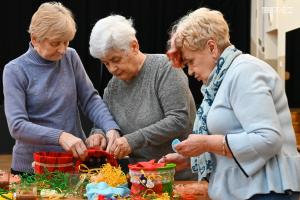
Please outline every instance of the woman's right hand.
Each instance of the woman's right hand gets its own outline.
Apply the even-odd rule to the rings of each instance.
[[[106,137],[105,139],[104,133],[99,132],[95,132],[95,133],[89,136],[86,140],[87,147],[93,147],[100,146],[101,149],[105,150],[107,142],[106,141]]]
[[[175,163],[176,165],[176,171],[181,171],[186,169],[190,167],[190,158],[186,157],[183,156],[177,153],[172,153],[164,156],[157,162],[162,163]]]
[[[72,153],[75,158],[79,158],[84,161],[88,154],[87,149],[83,141],[79,138],[69,133],[65,132],[64,132],[60,135],[59,139],[59,143],[65,151],[70,152]]]

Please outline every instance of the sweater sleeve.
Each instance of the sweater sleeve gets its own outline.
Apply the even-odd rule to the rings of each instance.
[[[242,66],[238,66],[232,78],[232,83],[229,94],[230,100],[233,110],[241,125],[244,131],[238,134],[228,134],[227,139],[228,145],[237,163],[246,176],[254,175],[258,170],[264,166],[266,162],[280,150],[282,145],[282,140],[280,132],[280,123],[276,111],[274,100],[273,88],[275,87],[276,79],[273,73],[264,70],[256,64],[248,63],[241,63]]]
[[[103,101],[94,87],[86,72],[80,59],[76,51],[73,49],[73,58],[74,70],[76,82],[77,91],[80,105],[83,111],[96,126],[100,128],[106,132],[112,129],[119,129],[118,125],[117,125],[109,111],[106,105]]]
[[[5,100],[5,112],[8,125],[11,134],[13,138],[32,144],[47,144],[58,145],[58,141],[62,130],[47,127],[35,124],[31,122],[28,116],[26,105],[26,81],[22,71],[18,70],[14,64],[9,63],[5,66],[3,74],[3,89]]]
[[[132,148],[135,149],[150,145],[160,145],[177,137],[182,137],[191,131],[191,124],[194,119],[195,109],[194,101],[191,94],[189,89],[186,75],[184,74],[182,70],[175,69],[170,66],[169,62],[164,63],[166,66],[159,68],[156,78],[155,82],[156,98],[159,98],[160,106],[163,112],[163,118],[155,123],[138,130],[132,133],[128,134],[124,136]]]

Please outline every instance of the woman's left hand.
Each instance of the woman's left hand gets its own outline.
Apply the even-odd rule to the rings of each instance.
[[[207,151],[206,148],[206,142],[207,138],[206,135],[194,134],[190,134],[187,139],[176,145],[175,150],[176,148],[177,153],[178,153],[184,156],[189,157],[197,156]]]
[[[131,148],[126,138],[124,137],[120,137],[115,140],[114,146],[115,146],[113,154],[114,154],[115,158],[121,159],[122,158],[123,158],[128,155],[132,152]]]

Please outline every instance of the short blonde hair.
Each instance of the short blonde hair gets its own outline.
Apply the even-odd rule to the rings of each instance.
[[[28,32],[37,38],[37,40],[52,39],[66,40],[70,41],[74,38],[76,31],[76,24],[74,20],[72,12],[68,9],[58,2],[48,2],[40,5],[38,9],[32,17]]]
[[[216,42],[219,49],[224,49],[230,45],[229,27],[223,16],[221,12],[215,10],[211,10],[207,8],[199,8],[180,19],[178,23],[173,27],[171,35],[171,39],[174,43],[176,48],[187,48],[193,50],[203,50],[208,40],[212,39]]]

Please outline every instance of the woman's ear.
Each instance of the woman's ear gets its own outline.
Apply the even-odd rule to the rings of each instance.
[[[36,37],[32,35],[30,35],[32,46],[33,44],[33,47],[37,46],[38,41]]]
[[[133,40],[131,43],[131,50],[132,50],[134,54],[138,54],[139,50],[139,44],[137,40]]]
[[[211,39],[207,41],[207,45],[209,49],[209,50],[211,53],[213,57],[213,58],[217,59],[219,56],[219,50],[217,45],[215,41]]]

